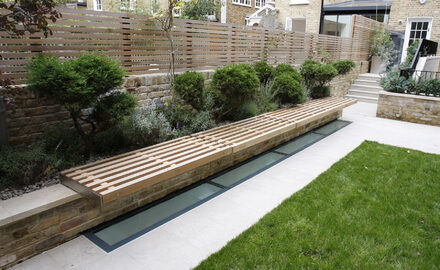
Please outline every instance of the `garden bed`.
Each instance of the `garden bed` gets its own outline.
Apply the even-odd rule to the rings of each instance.
[[[378,105],[376,115],[378,117],[399,120],[416,123],[440,126],[440,97],[432,97],[420,95],[415,95],[395,93],[380,91],[379,96]]]

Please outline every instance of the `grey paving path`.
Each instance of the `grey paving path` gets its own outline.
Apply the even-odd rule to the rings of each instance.
[[[17,265],[14,269],[107,269],[190,269],[245,230],[291,195],[309,183],[333,164],[357,147],[363,140],[372,140],[387,144],[412,148],[427,152],[440,154],[440,127],[436,127],[383,119],[375,118],[376,104],[359,103],[344,110],[343,120],[354,121],[350,125],[284,161],[200,206],[169,222],[133,241],[109,253],[104,252],[82,236]]]

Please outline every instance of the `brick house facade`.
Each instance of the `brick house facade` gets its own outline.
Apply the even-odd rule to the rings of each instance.
[[[440,15],[440,0],[393,0],[390,13],[389,28],[395,31],[404,32],[405,36],[403,51],[403,59],[406,55],[406,49],[413,38],[416,39],[426,37],[426,38],[436,42],[440,42],[440,23],[438,19]]]

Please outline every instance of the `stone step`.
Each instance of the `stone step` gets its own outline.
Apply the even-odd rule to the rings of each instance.
[[[350,87],[350,91],[351,89],[362,90],[376,92],[383,90],[384,89],[379,86],[370,86],[366,85],[352,84]]]
[[[378,92],[369,91],[356,89],[350,89],[348,93],[350,95],[366,97],[371,97],[378,98],[379,96]]]
[[[365,80],[374,81],[379,82],[381,77],[379,75],[371,74],[360,74],[358,77],[358,79]]]
[[[373,103],[377,104],[378,100],[378,98],[369,97],[353,95],[348,94],[344,96],[348,98],[353,98],[358,100],[359,101],[364,102]]]
[[[356,79],[354,83],[358,85],[362,85],[371,86],[380,87],[380,83],[376,81],[372,80],[360,79]]]

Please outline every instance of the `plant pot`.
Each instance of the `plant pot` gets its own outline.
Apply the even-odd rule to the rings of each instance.
[[[371,64],[370,73],[377,74],[385,73],[386,69],[386,67],[385,65],[380,58],[381,57],[375,56],[373,56],[371,62]]]

